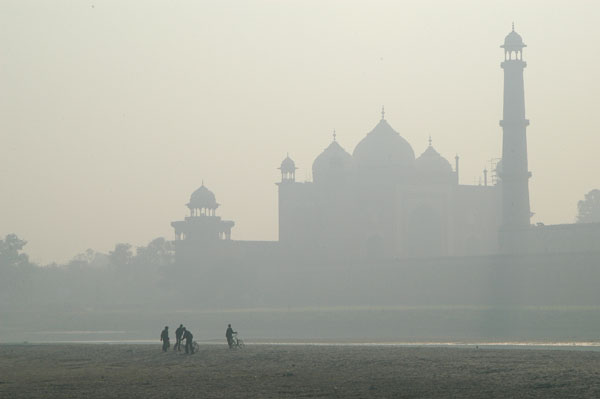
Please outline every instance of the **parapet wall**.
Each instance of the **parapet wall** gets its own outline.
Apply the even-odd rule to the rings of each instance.
[[[518,248],[517,252],[522,253],[538,254],[563,253],[572,253],[594,251],[600,251],[600,223],[580,223],[576,224],[544,225],[532,226],[526,229],[510,230],[501,231],[505,243],[514,243],[507,248]]]
[[[182,287],[180,292],[193,302],[208,307],[237,307],[368,306],[436,306],[444,305],[487,306],[600,306],[600,252],[581,252],[575,253],[505,255],[419,259],[402,259],[387,261],[326,261],[318,262],[313,259],[260,256],[217,261],[209,261],[190,266],[180,265],[193,283],[187,288]]]

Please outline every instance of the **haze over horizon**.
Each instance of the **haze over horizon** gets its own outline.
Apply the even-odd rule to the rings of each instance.
[[[425,150],[430,134],[437,150],[450,161],[459,153],[461,184],[476,184],[490,159],[500,157],[502,132],[498,122],[502,115],[502,43],[513,22],[528,46],[524,51],[528,138],[532,221],[549,224],[574,222],[577,203],[589,190],[600,187],[597,175],[600,122],[594,116],[600,100],[600,51],[598,47],[600,6],[594,2],[540,1],[452,2],[435,1],[414,3],[325,1],[321,2],[167,2],[133,1],[72,2],[5,1],[0,4],[1,41],[4,52],[0,76],[1,174],[5,189],[0,202],[0,237],[13,232],[29,242],[25,250],[38,263],[63,262],[88,248],[107,252],[119,241],[143,246],[157,236],[174,237],[170,222],[184,217],[190,194],[203,182],[216,194],[220,216],[235,221],[233,240],[277,240],[277,168],[288,151],[299,167],[299,180],[310,179],[311,162],[329,144],[334,128],[341,145],[349,152],[379,122],[381,106],[385,105],[387,121],[411,144],[417,156]]]

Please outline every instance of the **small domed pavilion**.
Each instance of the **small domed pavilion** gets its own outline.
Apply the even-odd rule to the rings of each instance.
[[[215,214],[219,205],[213,192],[206,187],[203,181],[201,187],[194,191],[190,197],[190,201],[186,205],[190,211],[190,216],[185,217],[184,221],[175,221],[170,224],[175,230],[176,241],[183,241],[181,240],[209,243],[216,240],[231,240],[231,229],[236,224],[232,221],[223,220]]]

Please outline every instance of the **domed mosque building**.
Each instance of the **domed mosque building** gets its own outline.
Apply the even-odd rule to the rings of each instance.
[[[314,249],[321,252],[323,256],[385,258],[457,255],[491,253],[496,249],[498,222],[498,190],[486,184],[462,185],[458,184],[458,173],[443,156],[434,149],[431,139],[425,151],[417,158],[411,145],[389,124],[382,109],[382,117],[375,127],[357,144],[351,156],[338,142],[335,135],[329,146],[317,156],[312,166],[313,182],[299,182],[283,177],[279,185],[279,241],[282,248]]]
[[[430,137],[428,146],[418,158],[410,143],[391,126],[382,109],[381,118],[375,126],[355,147],[352,153],[348,152],[337,139],[335,130],[330,144],[315,157],[312,166],[312,181],[296,181],[297,164],[288,154],[279,165],[281,179],[278,183],[279,240],[275,242],[237,241],[231,239],[231,231],[235,222],[223,220],[215,214],[219,205],[214,194],[204,184],[193,192],[188,203],[189,215],[182,221],[173,222],[179,256],[194,259],[194,253],[201,249],[205,255],[211,253],[243,258],[259,253],[268,258],[268,254],[285,257],[291,254],[310,254],[321,259],[365,258],[376,259],[463,255],[493,253],[497,247],[499,222],[497,185],[461,185],[458,181],[458,156],[454,168],[433,146]]]

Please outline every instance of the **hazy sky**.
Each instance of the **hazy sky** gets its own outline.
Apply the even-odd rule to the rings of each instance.
[[[487,161],[501,155],[502,76],[502,42],[513,20],[528,47],[524,50],[527,115],[531,122],[528,134],[533,222],[562,223],[574,221],[577,201],[592,188],[600,188],[600,118],[600,4],[596,1],[165,1],[47,1],[3,0],[0,4],[0,174],[0,235],[14,232],[29,241],[27,250],[36,262],[65,261],[88,248],[107,252],[118,241],[142,246],[156,236],[174,237],[170,222],[184,217],[190,194],[203,182],[217,195],[220,216],[236,221],[233,239],[277,239],[277,168],[287,152],[297,162],[300,180],[309,179],[313,159],[329,144],[334,127],[340,144],[349,152],[379,122],[381,105],[385,105],[387,121],[411,143],[418,157],[426,147],[429,134],[437,150],[451,161],[457,152],[461,157],[461,184],[477,182]]]

